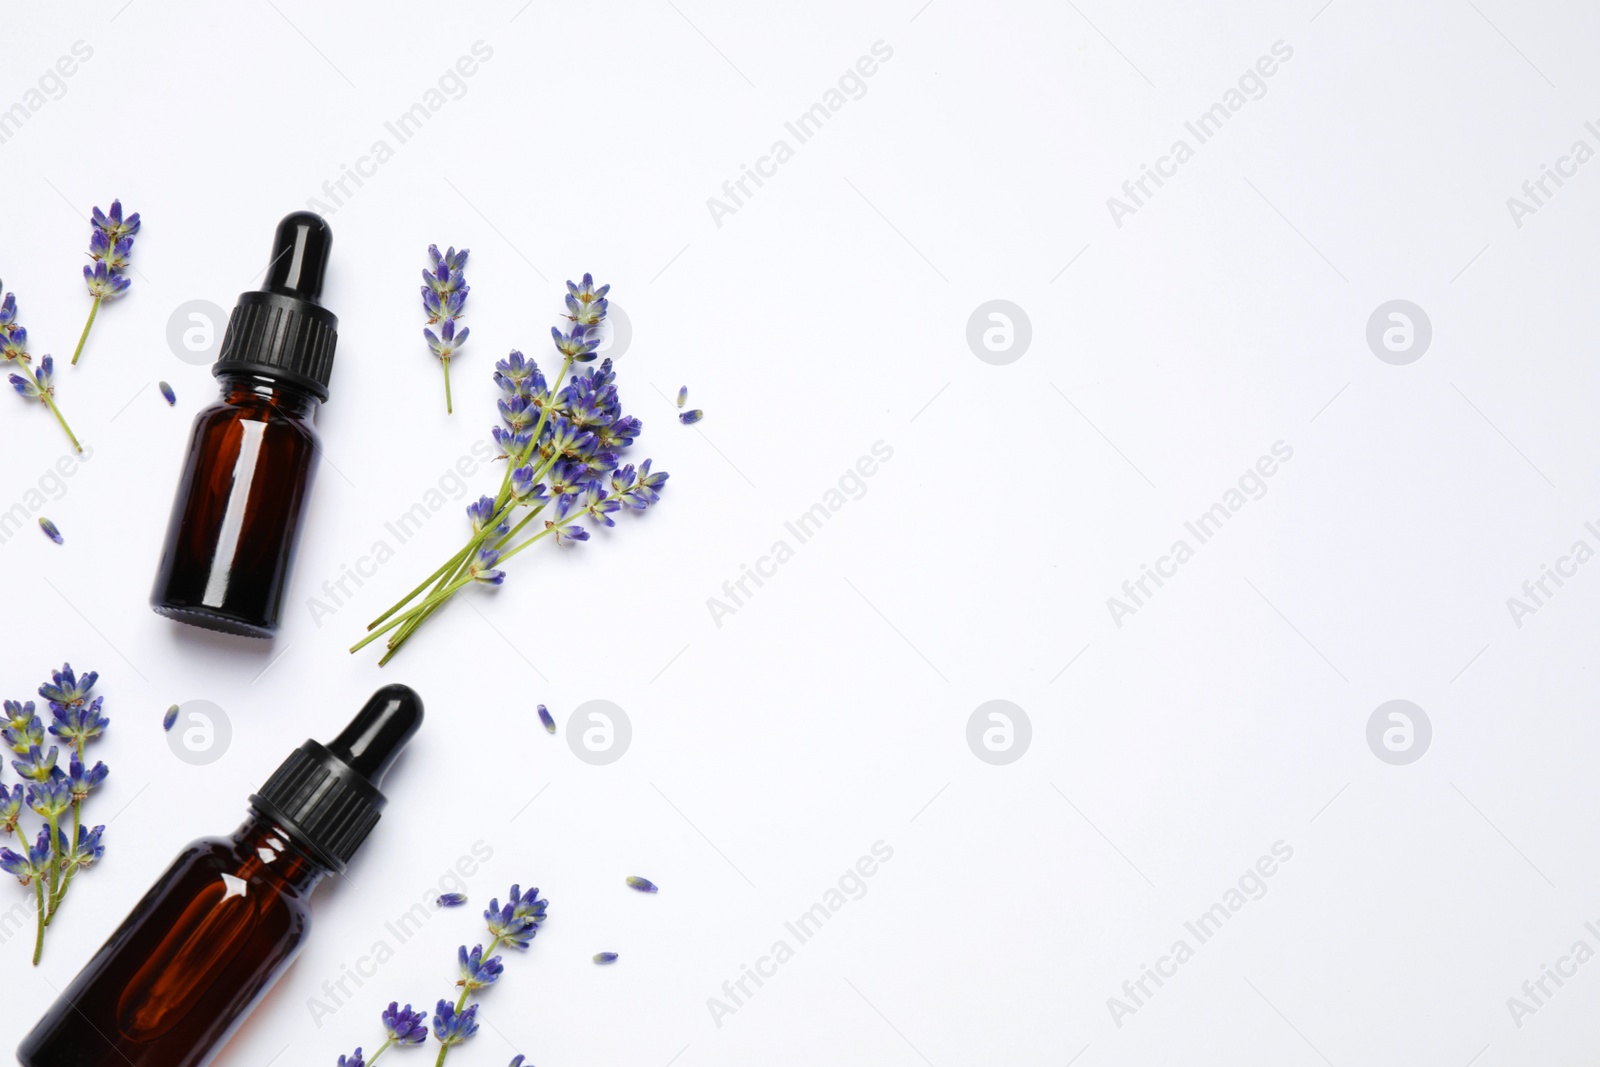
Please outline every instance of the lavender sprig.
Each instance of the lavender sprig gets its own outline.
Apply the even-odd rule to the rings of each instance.
[[[27,352],[27,330],[17,322],[16,300],[13,293],[6,292],[0,302],[0,357],[20,371],[9,375],[10,384],[25,400],[38,399],[52,412],[76,451],[81,453],[83,449],[64,418],[54,398],[53,375],[53,361],[49,355],[42,357],[37,374],[28,367],[33,357]]]
[[[447,413],[453,413],[449,373],[451,360],[468,337],[471,330],[464,328],[457,330],[456,323],[463,315],[464,304],[470,289],[464,278],[464,266],[470,251],[464,248],[458,252],[452,246],[442,255],[435,244],[428,247],[431,268],[423,271],[424,284],[421,289],[423,306],[428,315],[427,322],[430,327],[441,323],[438,334],[426,327],[423,332],[431,350],[443,365]]]
[[[23,803],[44,822],[36,841],[22,853],[0,847],[0,869],[17,877],[23,886],[34,886],[37,906],[37,930],[33,962],[39,964],[45,931],[62,905],[76,872],[93,865],[105,853],[101,840],[105,827],[84,828],[81,815],[84,802],[107,778],[109,771],[101,761],[89,766],[84,758],[86,745],[103,734],[110,721],[101,713],[103,698],[90,694],[99,677],[94,671],[78,676],[67,663],[37,690],[47,703],[53,717],[47,733],[68,747],[68,770],[59,767],[59,746],[43,747],[46,729],[32,702],[5,701],[0,740],[22,759],[11,761],[23,783],[0,789],[0,832],[27,841],[19,822]],[[61,824],[69,810],[71,814],[71,833]]]
[[[483,915],[491,940],[487,946],[459,947],[457,957],[458,977],[453,984],[461,990],[453,1003],[447,999],[438,999],[432,1018],[432,1035],[440,1047],[434,1067],[442,1067],[450,1049],[471,1039],[477,1032],[480,1003],[466,1003],[471,995],[496,983],[503,975],[502,957],[493,954],[502,946],[526,950],[546,917],[548,901],[539,897],[537,888],[524,893],[514,884],[504,905],[494,898]],[[408,1003],[403,1010],[392,1000],[382,1016],[387,1038],[370,1059],[364,1059],[359,1046],[352,1055],[340,1055],[337,1067],[371,1067],[390,1047],[423,1044],[429,1036],[426,1011],[414,1011]],[[512,1061],[513,1067],[521,1064],[524,1058],[520,1054]]]
[[[128,290],[130,283],[124,272],[128,266],[133,240],[140,227],[140,216],[135,212],[124,218],[120,201],[113,199],[109,213],[102,212],[98,206],[93,209],[89,255],[94,261],[93,265],[85,265],[83,271],[88,290],[93,299],[91,310],[71,361],[75,365],[79,359],[101,303],[119,296]]]
[[[502,424],[491,431],[507,464],[498,493],[484,496],[467,508],[472,536],[462,548],[396,604],[368,625],[369,633],[349,649],[352,653],[393,630],[379,665],[386,663],[428,617],[468,584],[501,585],[506,579],[505,564],[533,543],[548,537],[561,547],[590,539],[587,523],[615,527],[614,515],[624,510],[641,512],[658,502],[668,473],[651,470],[652,461],[623,464],[622,455],[643,431],[639,418],[623,414],[610,358],[567,379],[575,363],[593,364],[602,339],[599,330],[607,315],[609,285],[596,286],[587,273],[581,283],[567,282],[565,329],[552,327],[553,342],[563,361],[553,381],[548,381],[537,362],[516,351],[496,364],[494,379],[502,394],[498,407]],[[438,295],[441,310],[454,293],[464,292],[458,265],[451,268],[451,250],[428,276],[452,291]],[[518,538],[535,519],[542,524],[524,537]]]

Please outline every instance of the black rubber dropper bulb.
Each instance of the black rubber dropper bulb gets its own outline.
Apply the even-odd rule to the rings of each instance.
[[[315,303],[319,301],[332,243],[331,229],[323,218],[309,211],[290,213],[281,220],[276,232],[271,258],[262,290]]]
[[[327,870],[342,874],[352,856],[375,825],[386,800],[378,788],[385,774],[421,724],[424,712],[419,695],[407,686],[392,683],[377,690],[346,728],[328,746],[309,739],[284,762],[250,802],[259,814],[279,825]]]
[[[420,699],[413,689],[399,684],[390,684],[378,690],[350,723],[327,747],[329,752],[374,785],[379,785],[401,750],[420,727],[423,713]]]

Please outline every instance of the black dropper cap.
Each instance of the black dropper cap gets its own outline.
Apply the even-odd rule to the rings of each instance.
[[[404,746],[420,727],[424,709],[418,693],[404,685],[392,684],[377,690],[347,727],[328,746],[309,739],[282,764],[250,802],[257,812],[295,838],[317,861],[330,870],[341,874],[378,820],[386,800],[377,786]]]
[[[337,338],[337,317],[319,303],[332,241],[329,224],[315,213],[305,211],[289,214],[279,224],[262,289],[241,294],[231,315],[219,356],[213,367],[214,375],[249,373],[265,375],[305,389],[322,401],[326,400]]]

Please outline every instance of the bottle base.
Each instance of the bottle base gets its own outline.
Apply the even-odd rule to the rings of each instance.
[[[192,626],[233,635],[268,640],[274,636],[275,629],[244,620],[210,609],[201,609],[157,603],[152,603],[151,607],[157,614]]]

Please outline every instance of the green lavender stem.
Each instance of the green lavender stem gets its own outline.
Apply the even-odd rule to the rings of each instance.
[[[446,358],[442,360],[444,371],[444,378],[445,392],[447,404],[447,414],[453,414],[453,406],[451,396],[450,377],[449,373],[450,365],[450,360]]]
[[[90,312],[71,361],[72,366],[76,364],[82,351],[103,298],[96,296],[93,301]]]
[[[50,395],[38,387],[38,381],[30,368],[20,360],[14,360],[15,364],[32,384],[39,393],[40,397],[53,414],[61,427],[68,437],[76,451],[81,453],[83,449],[61,412]]]
[[[45,402],[68,437],[77,453],[82,453],[83,448],[68,425],[64,417],[52,398],[45,396]]]
[[[478,539],[475,538],[464,547],[403,598],[367,626],[368,631],[382,623],[423,592],[438,578],[454,568],[472,549]]]
[[[51,921],[66,896],[76,869],[76,864],[69,862],[67,869],[59,887],[51,896],[46,921],[46,926]],[[82,800],[75,798],[72,803],[73,825],[72,835],[69,841],[69,848],[75,848],[81,823],[81,814]],[[80,737],[76,742],[77,759],[82,763],[84,752],[84,740]]]
[[[492,530],[502,520],[507,509],[505,505],[501,505],[492,517],[459,551],[402,599],[368,625],[369,631],[383,623],[432,585],[435,593],[460,576],[462,569]]]
[[[367,1061],[368,1067],[372,1067],[377,1061],[382,1054],[395,1044],[395,1039],[391,1037],[385,1041],[383,1045],[378,1048]]]
[[[49,900],[54,900],[59,887],[61,875],[60,853],[58,848],[59,828],[59,816],[52,816],[46,820],[50,837],[49,890],[47,896]],[[41,912],[43,926],[49,925],[53,911]]]
[[[430,612],[463,588],[476,580],[469,575],[456,579],[434,592],[414,607],[391,618],[386,624],[370,633],[349,649],[350,653],[357,651],[392,629],[402,626],[416,617]],[[565,528],[584,515],[588,514],[587,510],[580,510],[559,523],[553,525],[527,539],[501,555],[501,561],[508,560],[533,543],[552,533]],[[391,646],[391,653],[399,647],[397,643]]]
[[[463,548],[408,594],[370,624],[368,635],[349,650],[353,653],[398,624],[400,629],[388,643],[388,650],[379,661],[380,666],[385,664],[425,620],[457,590],[470,580],[462,577],[477,549],[514,505],[509,496],[511,475],[514,464],[509,460],[496,498],[494,515]],[[567,356],[548,392],[548,401],[543,405],[530,437],[536,443],[549,417],[557,395],[575,360]],[[422,602],[405,611],[398,619],[377,629],[420,595],[432,584],[432,589]],[[554,455],[537,466],[534,481],[539,481],[547,474],[559,457]],[[448,374],[449,361],[444,359],[448,410],[450,405]],[[531,513],[518,524],[518,530],[532,517]],[[496,546],[507,543],[509,535]]]
[[[32,961],[35,966],[39,964],[42,952],[45,922],[45,908],[42,879],[39,877],[35,877],[37,917],[37,928],[36,939]]]
[[[460,579],[438,591],[432,593],[417,606],[395,617],[381,627],[368,634],[349,649],[353,654],[390,630],[402,625],[414,615],[441,602],[473,579],[469,577]]]

